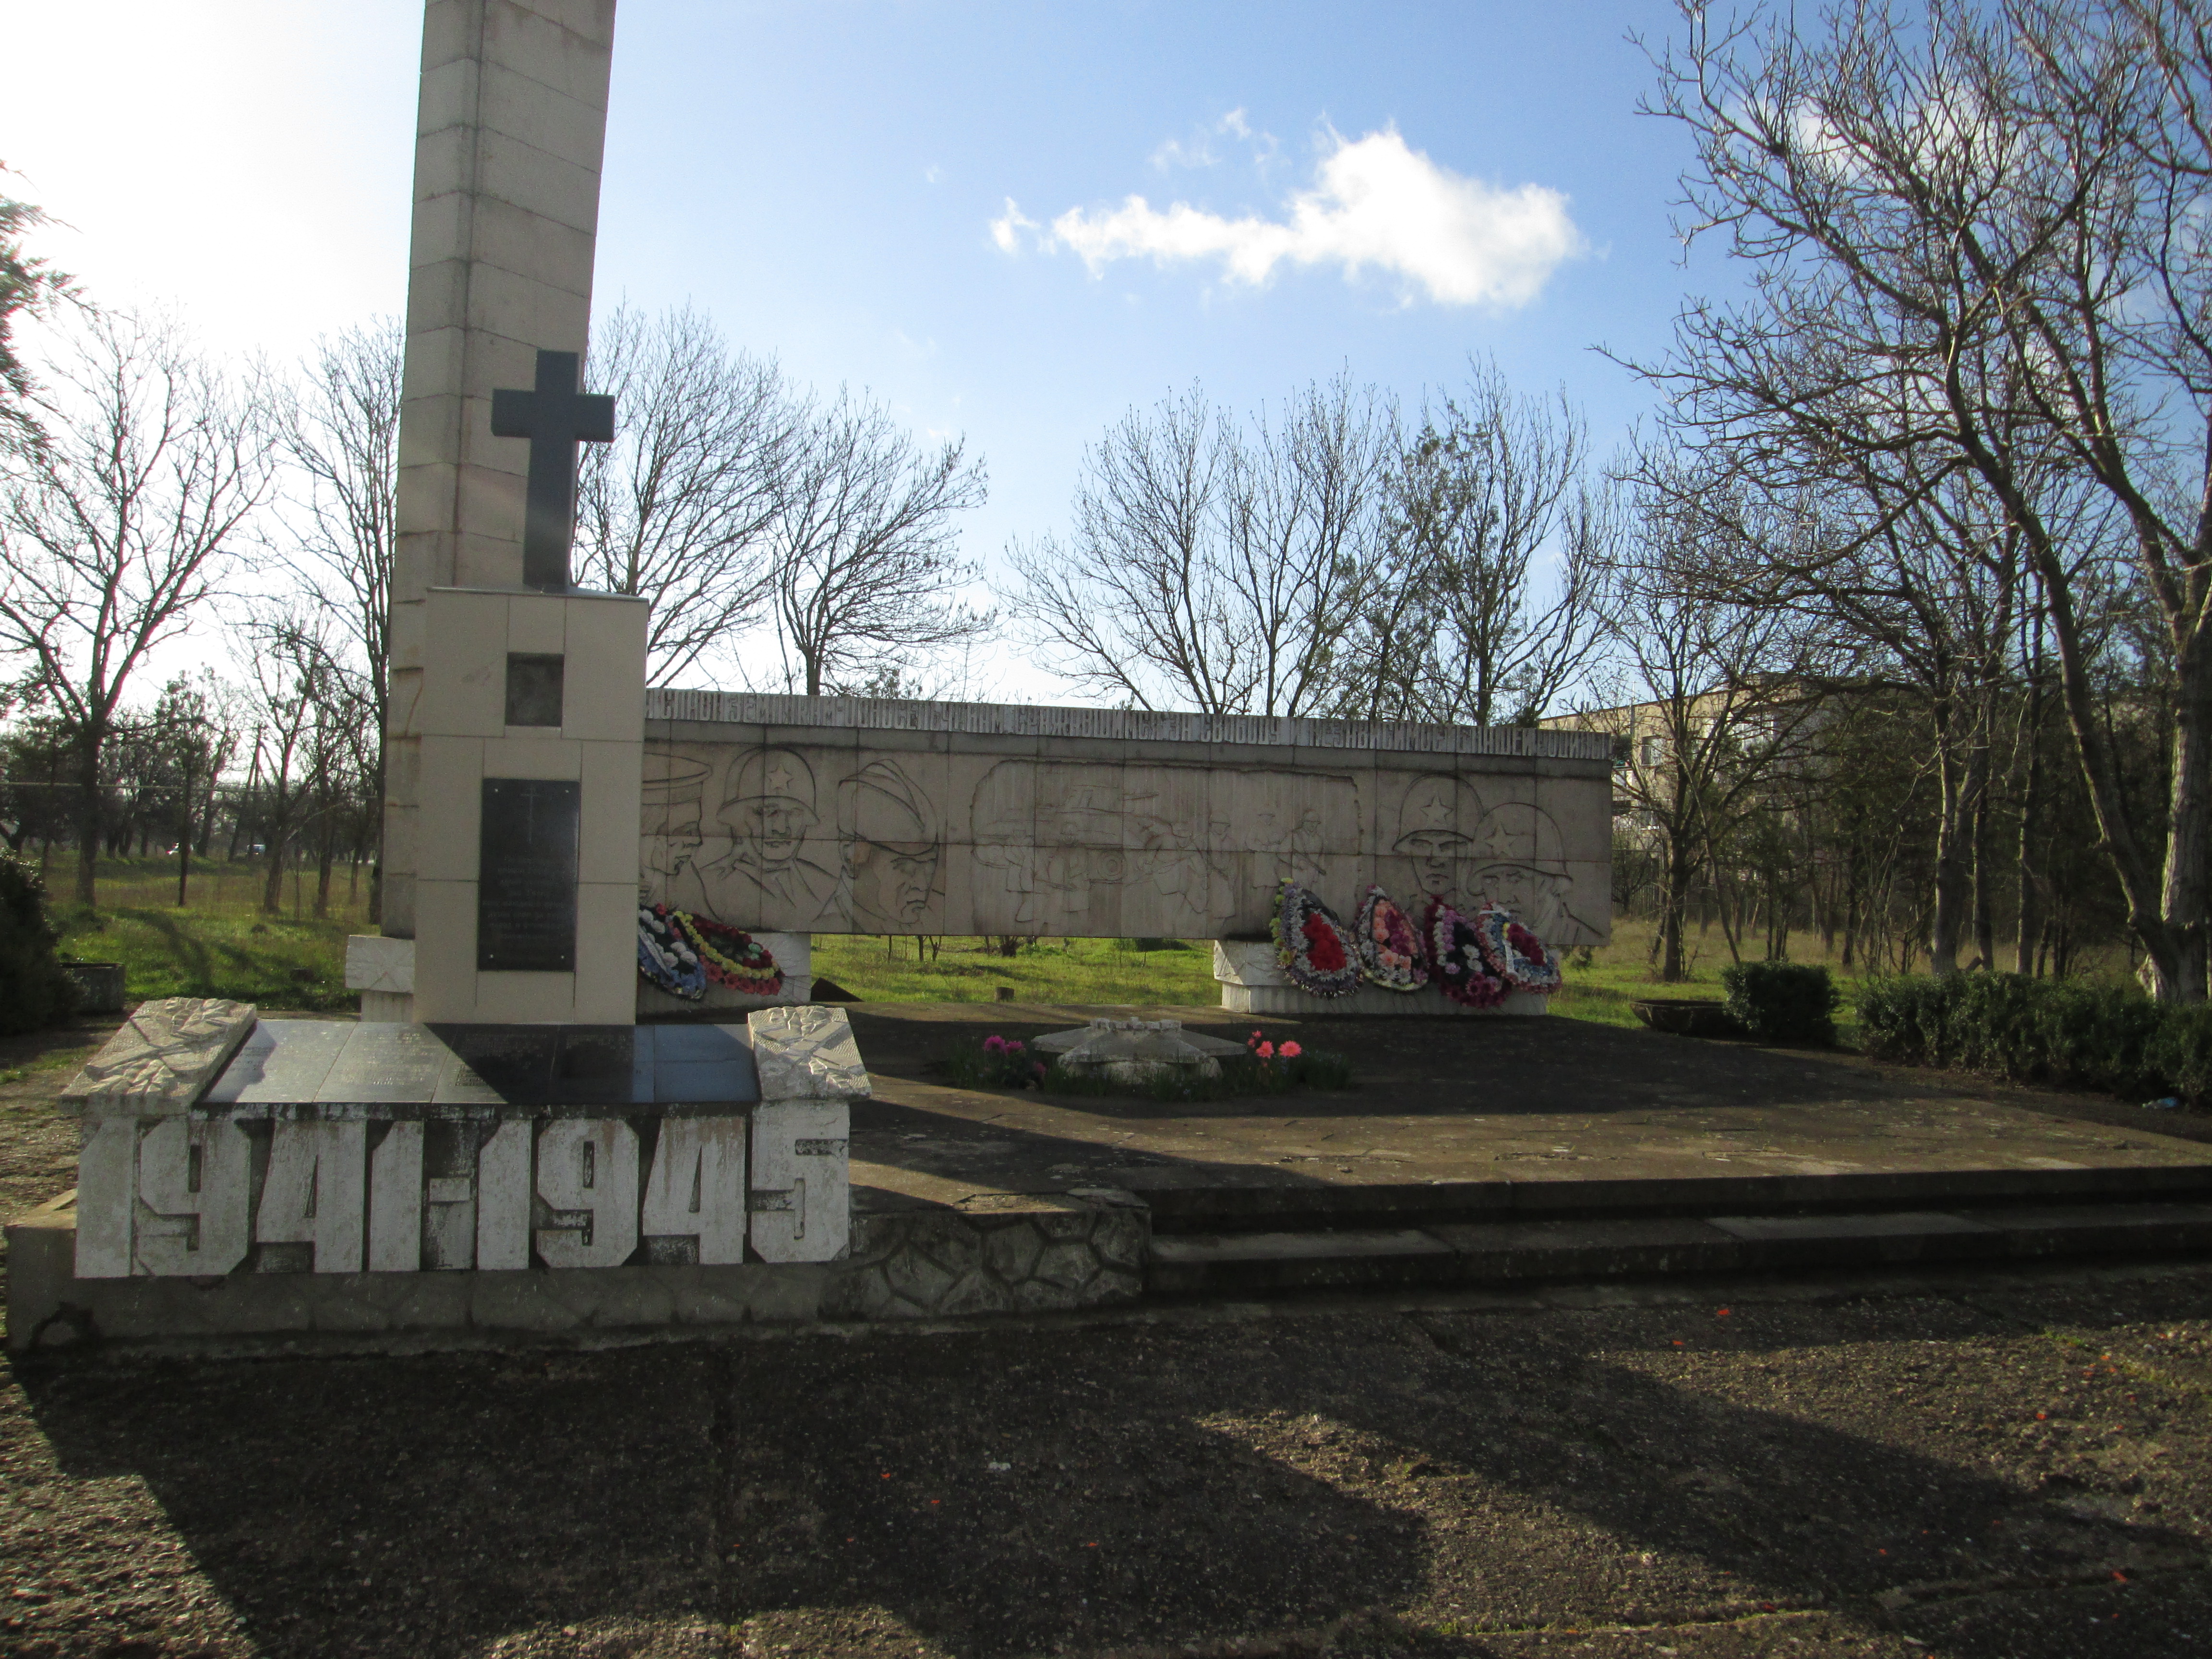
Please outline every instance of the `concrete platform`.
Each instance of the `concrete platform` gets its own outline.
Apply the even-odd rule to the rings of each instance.
[[[934,1060],[992,1032],[1029,1039],[1104,1012],[1175,1018],[1219,1038],[1241,1041],[1255,1023],[1197,1010],[989,1005],[863,1005],[849,1010],[874,1091],[851,1107],[852,1241],[843,1259],[781,1280],[755,1267],[610,1269],[574,1294],[424,1273],[405,1294],[373,1275],[242,1275],[223,1284],[75,1281],[68,1270],[76,1224],[64,1200],[10,1224],[9,1342],[47,1347],[94,1334],[127,1343],[200,1322],[211,1339],[289,1328],[374,1345],[594,1335],[674,1324],[701,1331],[763,1322],[877,1321],[1079,1310],[1154,1297],[1966,1263],[2212,1253],[2212,1117],[1817,1054],[1545,1018],[1494,1022],[1263,1021],[1266,1035],[1356,1055],[1363,1080],[1356,1091],[1194,1103],[962,1091],[941,1083]]]
[[[1209,1010],[1143,1009],[1212,1035],[1241,1039],[1252,1030],[1352,1056],[1363,1073],[1357,1091],[1192,1103],[963,1091],[939,1082],[930,1063],[952,1047],[993,1032],[1027,1039],[1112,1011],[1077,1006],[856,1004],[848,1010],[873,1083],[872,1098],[854,1107],[852,1158],[855,1200],[871,1207],[987,1210],[1031,1197],[1123,1191],[1142,1199],[1162,1231],[1230,1220],[1265,1227],[1288,1217],[1374,1218],[1471,1206],[1554,1215],[1635,1208],[1744,1213],[1778,1206],[1869,1208],[1880,1204],[2174,1194],[2212,1178],[2212,1114],[2147,1112],[2129,1103],[1875,1063],[1856,1056],[1682,1037],[1553,1018],[1483,1022],[1243,1019]]]
[[[1448,1024],[1345,1018],[1260,1021],[1267,1036],[1356,1056],[1362,1086],[1348,1092],[1189,1103],[966,1091],[938,1082],[933,1060],[990,1032],[1030,1039],[1101,1011],[1037,1006],[872,1005],[850,1011],[874,1081],[873,1098],[854,1106],[852,1150],[855,1214],[990,1216],[1048,1201],[1127,1204],[1149,1218],[1145,1285],[1149,1294],[1242,1293],[1278,1290],[2212,1250],[2212,1115],[2148,1113],[2118,1101],[1881,1065],[1850,1055],[1772,1049],[1549,1018]],[[1188,1009],[1142,1011],[1233,1039],[1254,1023]]]

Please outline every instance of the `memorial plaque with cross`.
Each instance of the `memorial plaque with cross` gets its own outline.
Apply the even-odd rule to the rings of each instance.
[[[530,443],[523,548],[525,586],[550,593],[568,590],[574,521],[577,444],[580,441],[611,443],[614,436],[614,398],[578,391],[579,355],[541,349],[537,353],[534,390],[498,389],[493,392],[491,422],[494,435],[527,439]]]

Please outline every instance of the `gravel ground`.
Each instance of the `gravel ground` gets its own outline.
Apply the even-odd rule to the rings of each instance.
[[[1152,1319],[760,1337],[717,1344],[381,1357],[107,1361],[17,1368],[0,1394],[0,1650],[13,1655],[325,1654],[1262,1655],[2185,1655],[2211,1651],[2212,1267],[2021,1278],[1662,1293],[1515,1304],[1188,1310]]]
[[[1321,1304],[966,1327],[768,1334],[714,1344],[349,1357],[84,1358],[0,1370],[0,1656],[181,1655],[1431,1656],[2152,1656],[2212,1654],[2212,1264],[2152,1267]],[[50,1098],[93,1030],[0,1044],[0,1206],[22,1208],[69,1185],[76,1134]]]

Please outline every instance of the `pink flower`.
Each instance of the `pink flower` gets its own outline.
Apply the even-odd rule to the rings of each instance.
[[[1004,1044],[1006,1054],[1018,1054],[1024,1051],[1025,1046],[1023,1042],[1017,1040],[1009,1040]]]
[[[1275,1052],[1274,1045],[1271,1042],[1261,1042],[1254,1052],[1264,1061],[1273,1058]]]
[[[987,1053],[1003,1053],[1009,1046],[1002,1036],[994,1034],[985,1037],[982,1047]]]
[[[1286,1041],[1280,1047],[1279,1052],[1281,1056],[1286,1059],[1297,1058],[1303,1052],[1300,1045],[1294,1041]]]
[[[1041,1080],[1046,1077],[1048,1068],[1043,1062],[1033,1062],[1033,1067],[1036,1076]]]

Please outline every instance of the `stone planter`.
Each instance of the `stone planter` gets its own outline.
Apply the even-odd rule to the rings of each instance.
[[[124,1011],[125,990],[124,965],[119,963],[65,961],[61,965],[77,989],[79,1013],[119,1014]]]
[[[1742,1036],[1742,1029],[1725,1012],[1725,1003],[1716,999],[1635,1000],[1631,1005],[1644,1025],[1658,1031],[1702,1037]]]

